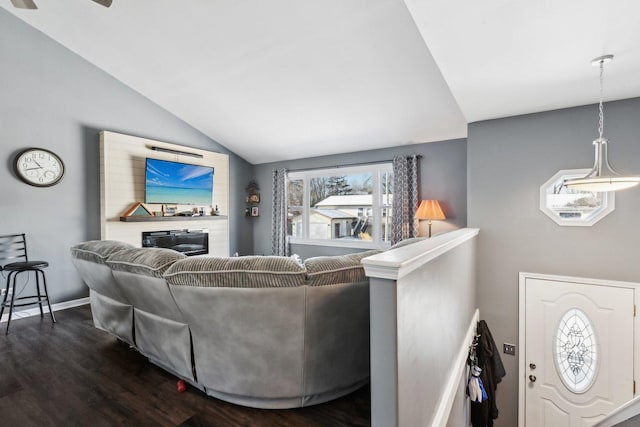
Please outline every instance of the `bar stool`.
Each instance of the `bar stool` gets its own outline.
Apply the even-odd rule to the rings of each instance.
[[[42,318],[44,316],[43,307],[43,303],[47,304],[53,324],[56,322],[49,300],[48,295],[45,275],[42,269],[48,267],[48,262],[44,261],[29,261],[27,253],[26,239],[25,234],[16,234],[10,235],[0,236],[0,273],[8,272],[6,279],[6,286],[3,300],[0,306],[0,320],[7,306],[9,309],[6,333],[8,334],[14,307],[28,306],[38,304]],[[36,295],[16,296],[16,288],[17,278],[20,274],[25,273],[34,272],[36,281]],[[40,279],[42,279],[43,290],[41,292],[40,283]],[[11,297],[8,302],[9,293],[11,287]]]

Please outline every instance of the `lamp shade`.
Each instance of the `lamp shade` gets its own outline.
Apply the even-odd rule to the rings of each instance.
[[[415,215],[415,219],[428,220],[442,220],[446,219],[446,218],[439,204],[438,200],[422,200],[418,209]]]

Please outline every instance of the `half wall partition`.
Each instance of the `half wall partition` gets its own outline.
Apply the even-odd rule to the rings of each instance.
[[[371,414],[373,427],[426,426],[465,425],[470,424],[464,392],[464,369],[469,346],[472,341],[479,315],[476,302],[476,247],[479,229],[461,229],[363,259],[364,270],[370,278],[371,364]]]

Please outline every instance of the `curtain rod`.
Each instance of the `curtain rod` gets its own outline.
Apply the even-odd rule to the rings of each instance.
[[[348,167],[358,166],[379,164],[386,163],[392,163],[393,159],[387,160],[381,160],[368,162],[354,163],[340,165],[330,166],[323,166],[307,168],[293,169],[287,169],[287,172],[312,171],[315,170],[330,169],[334,168],[336,169]],[[419,159],[423,157],[422,155],[416,155],[416,158]]]

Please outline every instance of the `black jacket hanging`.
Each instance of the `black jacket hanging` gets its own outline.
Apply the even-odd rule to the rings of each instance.
[[[473,427],[489,427],[493,426],[493,420],[498,417],[498,410],[496,404],[496,391],[497,385],[506,374],[499,352],[487,325],[486,321],[480,320],[477,327],[478,343],[476,350],[477,364],[482,370],[480,376],[488,397],[487,400],[480,403],[475,402],[471,402],[471,422]]]

